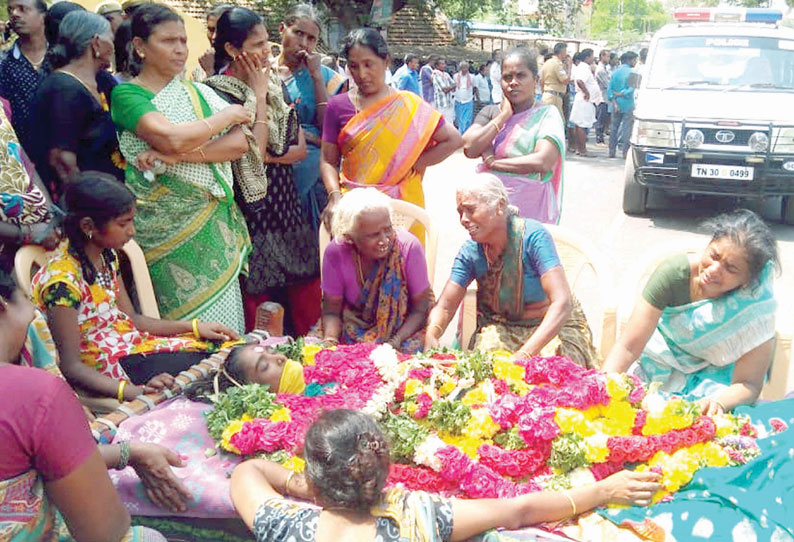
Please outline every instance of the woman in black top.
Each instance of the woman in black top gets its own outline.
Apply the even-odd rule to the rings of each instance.
[[[125,165],[119,151],[115,128],[109,113],[109,95],[116,81],[106,70],[114,53],[113,38],[109,23],[101,16],[85,11],[74,11],[66,15],[61,24],[57,43],[48,51],[48,59],[54,70],[43,82],[37,93],[36,122],[38,137],[35,145],[34,160],[43,179],[56,200],[62,191],[64,184],[74,180],[81,171],[94,170],[110,174],[123,182]]]

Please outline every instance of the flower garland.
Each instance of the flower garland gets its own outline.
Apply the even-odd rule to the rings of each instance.
[[[322,394],[294,395],[228,392],[234,401],[219,402],[209,417],[222,448],[245,456],[265,452],[296,471],[304,467],[299,457],[305,432],[323,411],[336,408],[360,409],[376,418],[390,441],[393,463],[387,483],[467,498],[508,497],[543,489],[561,489],[599,480],[625,467],[660,472],[664,489],[654,497],[658,502],[687,484],[700,467],[740,465],[758,455],[758,435],[787,430],[783,420],[772,420],[770,429],[753,427],[747,417],[723,414],[712,417],[701,415],[696,404],[677,398],[668,399],[647,390],[636,377],[605,373],[580,367],[566,358],[554,357],[515,360],[505,351],[491,354],[448,352],[411,356],[400,354],[387,345],[362,344],[325,349],[309,344],[302,346],[306,384],[322,386]],[[219,420],[227,421],[219,437]],[[244,397],[258,404],[245,404]]]

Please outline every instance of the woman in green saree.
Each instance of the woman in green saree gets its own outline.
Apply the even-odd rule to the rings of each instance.
[[[149,3],[137,10],[131,21],[133,52],[140,64],[140,70],[132,80],[117,86],[112,93],[112,115],[119,131],[120,148],[127,162],[126,183],[137,197],[136,238],[144,250],[162,317],[184,319],[198,318],[220,321],[239,332],[244,330],[242,297],[238,278],[245,265],[250,248],[250,241],[244,218],[234,201],[233,178],[230,161],[238,159],[250,148],[240,124],[247,124],[255,130],[265,124],[265,101],[260,99],[255,120],[241,105],[230,105],[206,86],[180,80],[187,55],[185,26],[181,18],[167,6]]]

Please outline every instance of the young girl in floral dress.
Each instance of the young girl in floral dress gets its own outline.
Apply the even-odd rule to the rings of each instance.
[[[33,300],[46,314],[59,353],[61,369],[69,382],[83,395],[115,398],[122,403],[148,391],[173,385],[173,375],[201,360],[207,353],[219,349],[212,341],[237,340],[237,333],[222,324],[193,321],[169,321],[150,318],[136,313],[120,275],[117,252],[134,236],[135,198],[129,189],[112,177],[95,172],[86,172],[66,189],[66,205],[69,210],[64,226],[67,239],[59,247],[55,256],[33,278]]]

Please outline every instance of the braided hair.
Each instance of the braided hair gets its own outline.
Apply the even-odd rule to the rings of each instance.
[[[67,185],[64,198],[67,213],[63,223],[64,232],[69,241],[69,252],[80,262],[83,278],[90,284],[94,284],[97,278],[97,271],[85,253],[85,247],[89,240],[83,231],[80,224],[84,218],[90,218],[100,231],[112,220],[129,212],[135,206],[135,198],[132,192],[113,176],[95,171],[87,171],[81,173],[76,180]],[[104,249],[102,256],[106,262],[111,262],[115,259],[112,250]]]
[[[305,437],[304,454],[306,462],[306,476],[311,484],[325,500],[327,505],[338,506],[357,511],[367,511],[380,501],[390,466],[389,445],[372,417],[354,410],[337,409],[324,412],[310,428]]]

